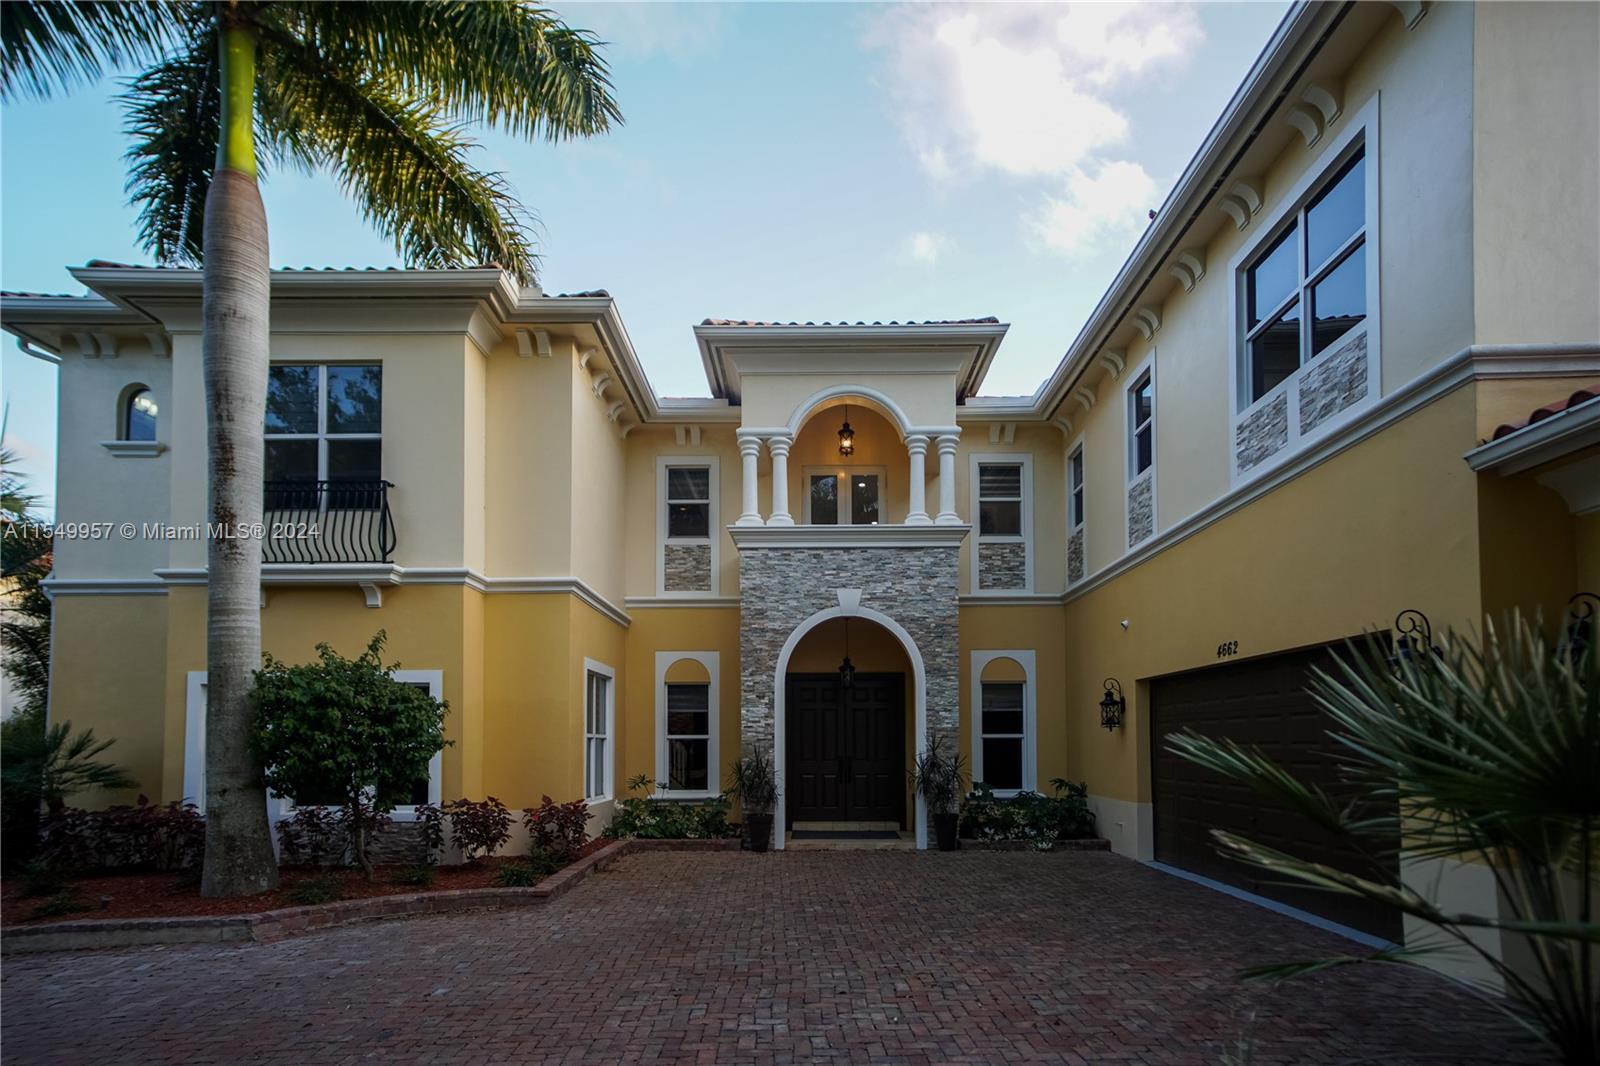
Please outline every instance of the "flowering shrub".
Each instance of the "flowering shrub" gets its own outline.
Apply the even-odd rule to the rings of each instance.
[[[587,841],[587,825],[590,815],[586,803],[581,799],[562,804],[556,803],[546,794],[538,807],[524,809],[524,821],[529,833],[531,850],[561,865],[574,861]]]
[[[442,850],[445,844],[445,821],[449,822],[451,839],[459,846],[467,862],[474,862],[499,850],[509,838],[511,814],[502,802],[492,796],[481,802],[462,799],[439,806],[424,804],[417,807],[417,817],[430,857]]]
[[[1048,797],[1032,791],[1024,791],[1011,798],[997,798],[989,786],[979,782],[961,803],[960,832],[964,838],[991,841],[1026,841],[1046,850],[1057,840],[1075,839],[1094,835],[1094,814],[1088,809],[1086,785],[1058,778],[1051,781],[1055,793]]]
[[[97,811],[68,808],[46,820],[41,829],[41,860],[50,867],[63,870],[129,870],[174,871],[199,865],[204,849],[204,822],[195,805],[177,802],[157,806],[141,795],[134,806],[121,805]]]
[[[629,781],[630,796],[619,800],[612,820],[603,832],[609,838],[678,839],[706,839],[738,836],[738,832],[726,821],[730,805],[725,795],[695,803],[655,800],[649,796],[652,786],[647,776],[640,775]]]

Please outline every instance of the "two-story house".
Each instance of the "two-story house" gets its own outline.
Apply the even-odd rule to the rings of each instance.
[[[1594,4],[1300,4],[1291,10],[1054,372],[1030,397],[985,396],[982,383],[1007,331],[995,318],[907,323],[764,323],[710,319],[695,328],[710,396],[661,398],[649,384],[610,295],[519,292],[499,270],[275,270],[265,492],[272,529],[261,595],[265,649],[301,661],[320,640],[354,653],[381,627],[408,678],[448,698],[450,739],[415,800],[493,795],[513,805],[584,796],[602,817],[632,775],[648,774],[668,797],[716,794],[740,750],[770,749],[781,777],[780,823],[889,823],[925,842],[927,820],[905,782],[910,759],[935,736],[960,743],[976,778],[1004,793],[1086,780],[1101,831],[1118,851],[1263,894],[1387,940],[1404,936],[1396,921],[1327,896],[1280,892],[1213,856],[1205,831],[1219,825],[1278,841],[1285,830],[1255,804],[1164,753],[1161,737],[1190,725],[1257,744],[1305,769],[1333,746],[1301,686],[1328,648],[1418,610],[1440,631],[1516,606],[1558,623],[1575,593],[1600,589],[1600,402],[1579,391],[1600,381],[1600,15]],[[110,523],[112,532],[57,542],[52,716],[118,739],[116,754],[152,796],[204,800],[206,472],[198,272],[94,263],[72,272],[88,296],[5,298],[3,327],[61,364],[58,520]],[[1416,864],[1415,880],[1466,905],[1495,906],[1489,872],[1435,860]],[[1101,727],[1107,693],[1125,699],[1119,720]]]

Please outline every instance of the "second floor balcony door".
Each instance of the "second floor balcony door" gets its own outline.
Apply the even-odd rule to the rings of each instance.
[[[882,511],[882,493],[884,482],[884,470],[880,467],[845,467],[834,469],[808,467],[805,471],[805,523],[817,525],[875,525],[885,521]]]

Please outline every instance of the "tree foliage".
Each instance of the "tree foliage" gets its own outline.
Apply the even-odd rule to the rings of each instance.
[[[1538,624],[1513,615],[1480,639],[1450,633],[1439,651],[1396,655],[1376,637],[1354,646],[1336,676],[1317,670],[1309,691],[1333,721],[1332,736],[1341,744],[1340,771],[1360,801],[1345,806],[1252,748],[1187,732],[1169,739],[1170,750],[1296,810],[1360,849],[1393,860],[1361,875],[1298,858],[1229,832],[1212,830],[1220,851],[1274,877],[1383,904],[1432,928],[1433,935],[1364,956],[1345,956],[1257,968],[1252,976],[1285,977],[1356,962],[1422,964],[1446,949],[1475,956],[1498,976],[1510,998],[1512,1015],[1572,1064],[1600,1060],[1600,992],[1596,981],[1600,942],[1596,857],[1600,831],[1600,662],[1588,623],[1575,618],[1560,640],[1550,641]],[[1499,914],[1462,913],[1434,902],[1403,879],[1395,840],[1406,858],[1477,862],[1493,874],[1501,902]],[[1486,932],[1525,950],[1532,971],[1515,963],[1516,951],[1492,951],[1480,942]]]
[[[443,726],[448,704],[391,676],[398,664],[384,665],[380,657],[387,637],[381,630],[357,659],[345,659],[324,643],[317,645],[318,662],[288,665],[266,655],[264,668],[256,672],[252,698],[256,712],[255,741],[267,785],[280,795],[295,797],[336,797],[350,826],[355,862],[371,876],[367,845],[373,820],[383,818],[405,797],[416,780],[427,775],[429,760],[447,744]]]

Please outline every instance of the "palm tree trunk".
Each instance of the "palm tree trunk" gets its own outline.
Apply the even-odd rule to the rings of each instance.
[[[249,693],[261,656],[260,613],[261,539],[251,531],[263,518],[263,436],[269,336],[268,234],[264,209],[257,185],[252,133],[256,41],[247,28],[225,27],[221,36],[222,128],[216,169],[207,197],[203,237],[203,357],[208,426],[209,470],[208,519],[214,532],[208,542],[207,714],[206,747],[206,845],[201,890],[203,896],[233,896],[260,892],[277,886],[278,874],[266,808],[266,793],[251,746],[252,718]]]

